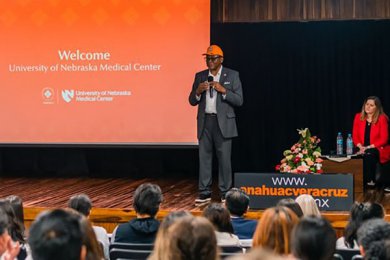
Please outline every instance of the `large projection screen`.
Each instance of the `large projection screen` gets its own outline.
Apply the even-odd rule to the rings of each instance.
[[[202,55],[210,43],[210,0],[54,0],[20,1],[0,0],[0,99],[0,144],[157,144],[162,145],[179,144],[196,144],[196,107],[189,106],[188,99],[195,72],[206,68]]]

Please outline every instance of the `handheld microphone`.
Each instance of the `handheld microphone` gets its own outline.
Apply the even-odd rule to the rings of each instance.
[[[211,88],[213,87],[209,88],[210,98],[213,98],[213,88]],[[214,81],[214,77],[212,76],[208,76],[208,82],[213,82]]]

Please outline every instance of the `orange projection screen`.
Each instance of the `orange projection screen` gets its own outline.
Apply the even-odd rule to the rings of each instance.
[[[5,144],[190,144],[196,144],[196,107],[189,106],[188,99],[195,72],[206,68],[202,55],[209,44],[210,30],[210,0],[21,0],[0,0],[0,99],[0,143]]]

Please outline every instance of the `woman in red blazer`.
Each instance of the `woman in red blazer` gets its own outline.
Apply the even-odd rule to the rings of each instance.
[[[364,102],[360,113],[356,114],[353,125],[353,141],[359,150],[358,153],[364,155],[363,160],[363,181],[364,185],[375,186],[376,176],[375,177],[378,162],[383,164],[390,160],[390,147],[388,144],[388,118],[383,109],[380,99],[375,96],[369,96]]]

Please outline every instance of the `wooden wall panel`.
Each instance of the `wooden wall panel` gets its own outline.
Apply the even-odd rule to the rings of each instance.
[[[390,0],[212,0],[211,4],[212,10],[212,22],[216,23],[233,22],[255,22],[278,21],[299,21],[322,20],[340,20],[363,19],[390,19]]]

